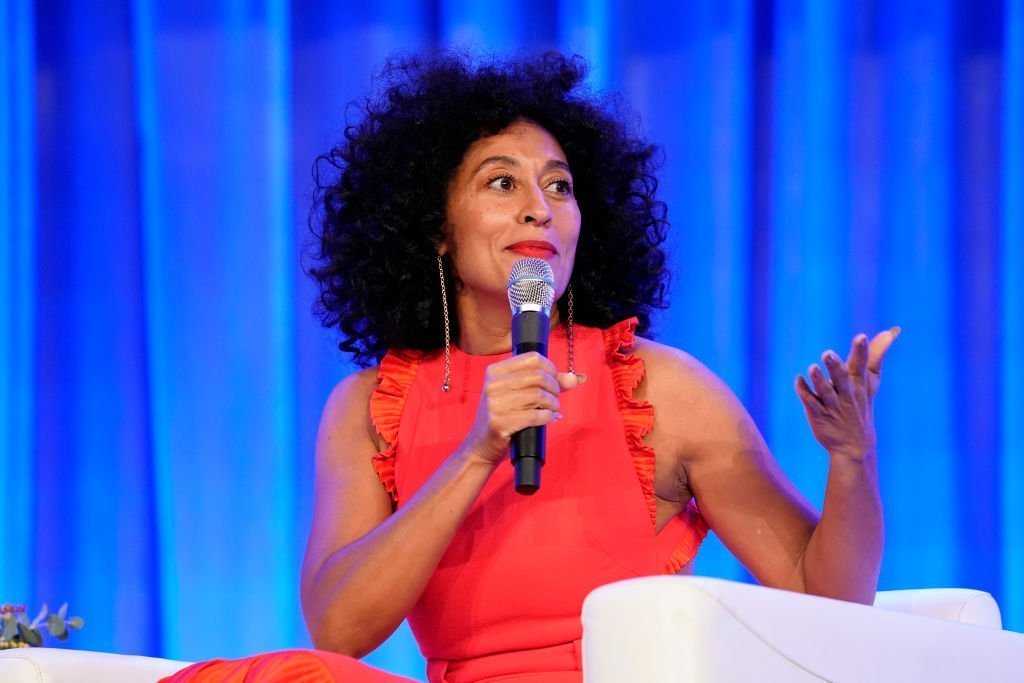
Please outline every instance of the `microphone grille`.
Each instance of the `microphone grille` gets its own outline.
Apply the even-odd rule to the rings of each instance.
[[[534,310],[543,310],[545,314],[550,315],[550,311],[555,295],[553,271],[549,263],[543,259],[537,258],[525,258],[518,261],[513,265],[507,285],[507,292],[512,315],[516,314],[526,306]]]

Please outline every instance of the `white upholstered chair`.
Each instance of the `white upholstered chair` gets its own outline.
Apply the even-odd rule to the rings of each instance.
[[[666,576],[637,579],[607,585],[590,593],[583,607],[583,654],[586,683],[621,683],[628,680],[646,683],[804,682],[902,682],[1024,681],[1024,635],[1002,630],[998,606],[989,594],[974,590],[938,589],[880,592],[873,607],[733,582],[697,577]]]

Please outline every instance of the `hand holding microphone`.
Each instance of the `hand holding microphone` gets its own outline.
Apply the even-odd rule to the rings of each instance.
[[[508,292],[513,321],[512,330],[513,357],[492,364],[487,369],[476,419],[465,444],[475,459],[493,465],[499,463],[509,450],[515,469],[516,490],[527,495],[535,492],[540,485],[540,471],[544,457],[544,426],[559,417],[559,394],[579,385],[578,377],[570,373],[559,373],[546,355],[551,307],[554,301],[553,279],[550,264],[540,259],[528,258],[517,262],[508,283]]]
[[[508,298],[512,314],[512,344],[514,356],[535,352],[546,357],[550,328],[550,313],[554,298],[554,275],[549,262],[538,258],[526,258],[514,263],[507,285]],[[533,493],[540,487],[541,469],[545,461],[546,430],[543,425],[526,427],[511,436],[511,458],[515,472],[515,488],[517,492],[528,495]]]

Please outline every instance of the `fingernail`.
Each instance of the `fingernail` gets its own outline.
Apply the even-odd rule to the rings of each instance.
[[[576,377],[578,381],[578,384],[583,384],[587,379],[587,375],[582,373],[576,373]]]
[[[898,337],[900,335],[901,331],[901,327],[899,326],[895,326],[890,329],[890,331],[894,338]]]
[[[859,347],[863,347],[867,345],[867,335],[863,334],[862,334],[858,336],[857,343]]]
[[[564,417],[563,416],[560,412],[555,412],[554,415],[554,419],[556,420],[560,420]]]
[[[835,363],[835,362],[839,362],[840,359],[836,353],[830,350],[831,351],[828,351],[826,355],[828,360]]]

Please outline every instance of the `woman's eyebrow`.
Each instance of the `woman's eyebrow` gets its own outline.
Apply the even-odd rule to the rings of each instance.
[[[505,155],[495,155],[487,158],[480,162],[473,172],[475,174],[488,165],[496,165],[501,164],[516,167],[521,165],[517,159],[513,157]],[[553,168],[559,168],[571,174],[571,170],[567,162],[557,159],[549,159],[542,170],[545,172]]]
[[[567,162],[561,160],[555,159],[551,159],[545,164],[544,171],[547,171],[553,168],[557,168],[561,169],[570,174],[571,174],[571,170]]]

